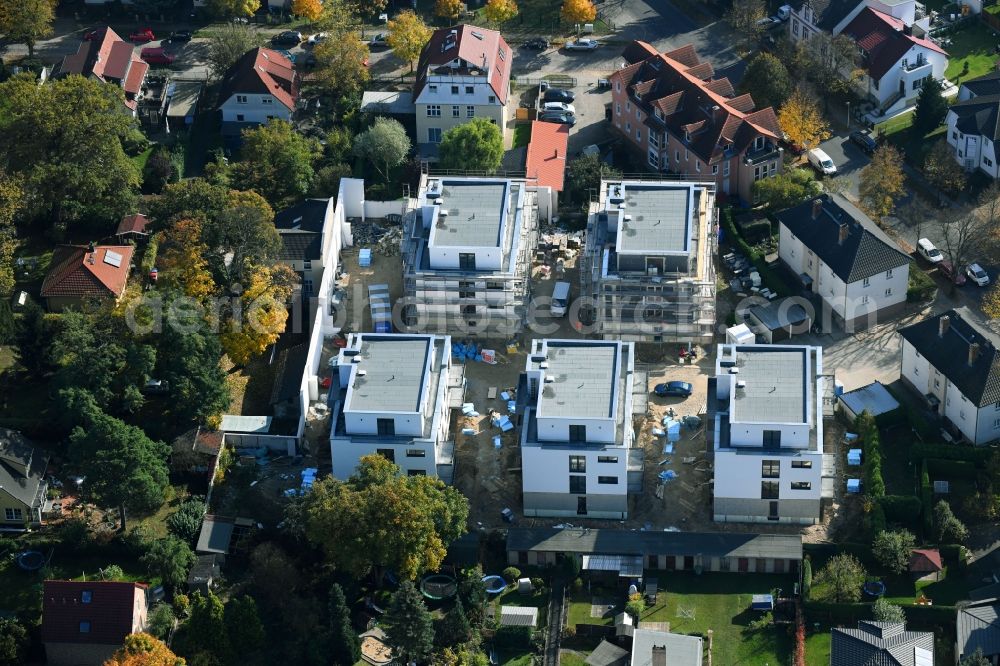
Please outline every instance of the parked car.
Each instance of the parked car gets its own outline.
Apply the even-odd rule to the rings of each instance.
[[[530,39],[523,43],[523,47],[528,49],[537,50],[544,50],[549,48],[549,44],[548,40],[544,38],[539,37]]]
[[[155,36],[153,32],[150,28],[146,28],[130,33],[129,40],[136,43],[146,43],[155,41]]]
[[[107,28],[99,28],[86,32],[83,37],[83,41],[91,41],[96,40],[101,38],[105,32]]]
[[[541,113],[537,119],[541,121],[574,126],[576,122],[575,116],[569,114],[557,112],[547,112],[545,113]]]
[[[185,30],[177,31],[171,32],[168,41],[174,43],[190,42],[193,36],[191,31]]]
[[[761,26],[768,28],[781,22],[777,17],[766,17],[759,19],[756,23],[756,25]]]
[[[586,51],[598,48],[599,44],[597,40],[589,38],[580,38],[580,39],[568,41],[565,45],[565,49],[571,51]]]
[[[946,260],[942,260],[938,265],[940,271],[943,276],[957,286],[962,286],[967,282],[965,274],[960,271],[956,271],[952,263]]]
[[[818,171],[824,175],[836,175],[837,169],[829,155],[819,148],[815,148],[808,152],[808,162]]]
[[[550,102],[555,102],[572,103],[575,99],[575,95],[572,91],[554,88],[548,88],[543,95],[543,101],[547,103]]]
[[[555,112],[563,113],[575,116],[575,108],[572,104],[568,104],[564,102],[554,101],[545,101],[542,105],[542,113]]]
[[[369,49],[384,48],[388,48],[389,46],[387,41],[388,35],[387,33],[379,33],[373,36],[369,42]]]
[[[971,280],[979,286],[982,287],[989,285],[990,281],[988,273],[977,263],[972,263],[966,268],[966,273]]]
[[[164,394],[168,393],[170,389],[168,380],[150,379],[143,386],[142,392],[148,394]]]
[[[943,255],[937,247],[927,238],[920,238],[917,243],[917,253],[932,264],[936,264],[942,262],[944,258]]]
[[[875,151],[878,146],[877,141],[866,132],[860,131],[855,131],[850,134],[850,141],[858,146],[861,150],[870,155]]]
[[[143,48],[140,53],[140,58],[147,63],[151,65],[170,65],[176,60],[176,56],[161,47],[156,47],[152,48]]]
[[[277,49],[276,51],[285,57],[294,65],[296,61],[296,55],[285,49]]]
[[[327,38],[327,32],[320,32],[309,36],[307,42],[309,45],[313,45],[324,42]]]
[[[302,33],[298,31],[284,31],[272,37],[271,42],[274,46],[297,46],[303,41]]]
[[[691,383],[680,381],[672,381],[664,383],[658,384],[654,387],[654,393],[659,396],[687,397],[692,394],[693,387]]]

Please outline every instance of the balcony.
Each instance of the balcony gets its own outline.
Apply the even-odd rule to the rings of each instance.
[[[774,142],[766,141],[762,148],[755,149],[752,147],[746,151],[743,161],[745,165],[750,166],[780,158],[784,150]]]
[[[927,74],[930,74],[930,62],[923,58],[918,58],[912,62],[907,59],[903,60],[900,65],[903,70],[910,73],[926,68],[928,69]]]

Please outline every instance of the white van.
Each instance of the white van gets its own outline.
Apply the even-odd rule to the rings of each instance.
[[[565,315],[569,306],[570,286],[570,282],[555,282],[550,307],[550,314],[555,317],[561,317]]]
[[[944,258],[940,250],[927,238],[920,238],[917,243],[917,250],[918,254],[931,263],[934,264],[940,263]]]
[[[808,151],[808,163],[818,171],[825,175],[836,175],[837,169],[831,158],[822,149],[816,148]]]

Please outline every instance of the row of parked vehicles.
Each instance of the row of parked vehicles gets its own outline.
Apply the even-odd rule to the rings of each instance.
[[[917,243],[917,254],[932,265],[937,267],[943,276],[958,286],[966,284],[967,280],[972,280],[977,286],[984,287],[990,284],[990,278],[987,272],[976,262],[969,264],[964,271],[957,269],[928,238],[920,238]]]
[[[538,120],[572,126],[576,124],[576,110],[573,104],[576,95],[570,90],[554,88],[546,88],[542,94],[542,98],[539,109]]]

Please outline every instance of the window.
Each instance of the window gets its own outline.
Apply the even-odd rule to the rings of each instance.
[[[465,86],[465,94],[474,94],[475,91],[474,86]]]
[[[799,22],[796,20],[794,20],[792,26],[792,32],[794,36],[798,37],[799,35]]]
[[[236,117],[237,122],[244,122],[245,118],[243,114],[237,114]]]
[[[650,149],[648,152],[648,162],[649,166],[655,169],[659,169],[659,159],[657,151],[654,149]]]
[[[391,462],[395,462],[395,451],[392,449],[376,449],[376,454],[380,455]]]
[[[406,457],[411,458],[426,457],[426,451],[422,449],[406,449]]]
[[[771,162],[769,166],[769,175],[772,177],[776,175],[776,171],[777,163],[775,160],[775,162]]]
[[[867,304],[869,300],[868,296],[867,295],[863,295],[865,296],[862,296],[861,301],[862,304]]]
[[[891,279],[893,275],[893,268],[892,270],[891,268],[886,271],[886,276],[885,274],[886,279]]]
[[[730,163],[727,161],[723,163],[723,176],[725,177],[729,177],[730,173]]]
[[[428,105],[426,111],[428,117],[441,117],[441,105]]]
[[[679,150],[675,150],[675,162],[679,162],[680,160],[680,154]]]
[[[958,151],[958,156],[960,157],[964,157],[962,149]]]
[[[569,442],[583,442],[587,441],[586,430],[586,425],[569,425]]]
[[[765,140],[763,136],[759,136],[754,139],[753,150],[760,150],[764,148],[764,142]]]
[[[314,287],[312,279],[303,279],[302,285],[303,293],[308,296],[311,296],[314,292]]]
[[[863,281],[863,287],[867,287],[870,286],[870,278],[864,278]]]
[[[717,175],[719,173],[719,169],[718,165],[712,165],[712,173],[713,175]]]
[[[730,558],[726,557],[721,557],[719,560],[719,572],[729,572],[731,567]]]
[[[995,419],[993,425],[993,429],[1000,429],[1000,419]]]
[[[637,128],[635,133],[635,137],[637,141],[641,141],[641,130],[638,128]]]
[[[984,164],[988,167],[992,167],[993,166],[993,162],[988,158],[984,156],[983,160]]]
[[[631,106],[630,102],[627,101],[626,104],[626,113],[631,113]]]
[[[687,161],[689,160],[689,152],[687,148],[685,148],[684,153],[684,160]]]
[[[778,499],[779,495],[779,484],[775,481],[762,481],[761,486],[761,499]]]
[[[569,492],[572,494],[586,494],[586,476],[572,475],[569,478]]]
[[[442,139],[442,132],[441,128],[428,128],[428,141],[431,143],[440,143]]]
[[[626,127],[625,125],[626,132],[627,134],[631,133],[631,126],[630,122],[626,122]]]
[[[86,604],[90,604],[92,600],[92,590],[85,590],[81,592],[81,603]]]
[[[781,434],[781,430],[764,430],[762,434],[763,436],[763,448],[780,448]]]
[[[762,472],[761,474],[763,478],[780,478],[780,460],[765,460],[762,461]]]
[[[456,105],[452,105],[452,117],[456,118],[460,117],[460,107]]]
[[[262,104],[267,105],[271,105],[273,102],[273,98],[269,96],[262,96],[261,100]]]
[[[475,283],[473,282],[463,281],[459,283],[459,298],[475,298]]]
[[[620,92],[621,90],[621,83],[619,82],[616,83],[616,88],[617,92]]]
[[[451,94],[454,95],[458,95],[460,90],[458,85],[454,85],[452,86],[451,87]]]
[[[83,634],[89,634],[91,631],[91,621],[79,621],[79,632]]]
[[[598,476],[598,483],[604,485],[618,485],[618,476]]]
[[[492,104],[496,103],[496,98],[493,94],[488,97],[488,101],[491,105]]]
[[[242,104],[247,104],[248,102],[248,97],[245,95],[237,95],[236,98],[237,103]]]
[[[580,473],[586,472],[586,457],[581,455],[571,455],[569,458],[569,472]]]
[[[459,270],[472,271],[476,270],[476,255],[473,253],[459,253]]]
[[[795,460],[791,462],[791,468],[801,468],[812,469],[812,461],[806,460]]]
[[[616,103],[616,115],[621,115],[621,107],[620,103]]]
[[[618,463],[618,457],[616,456],[598,456],[598,463]]]
[[[791,490],[811,490],[811,482],[797,481],[799,482],[791,482]]]
[[[936,378],[935,377],[934,384],[935,388],[940,388],[940,379]]]
[[[436,85],[429,85],[429,92],[432,93],[436,94],[438,91],[438,86]]]
[[[659,142],[656,133],[651,131],[648,135],[648,141],[650,146],[654,148],[659,148]]]
[[[486,281],[486,290],[503,290],[503,283],[496,281]]]
[[[891,288],[887,288],[885,291],[885,296],[891,296],[892,292],[892,290]]]
[[[395,436],[395,424],[394,419],[388,418],[377,418],[377,435],[384,437],[390,437]]]
[[[469,106],[466,106],[466,117],[469,118],[474,118],[475,116],[475,106],[471,105],[467,105]]]
[[[700,160],[696,160],[695,169],[696,167],[696,172],[700,173],[701,171],[701,165]]]
[[[18,508],[5,508],[5,519],[9,521],[19,520],[23,519],[22,509]]]

